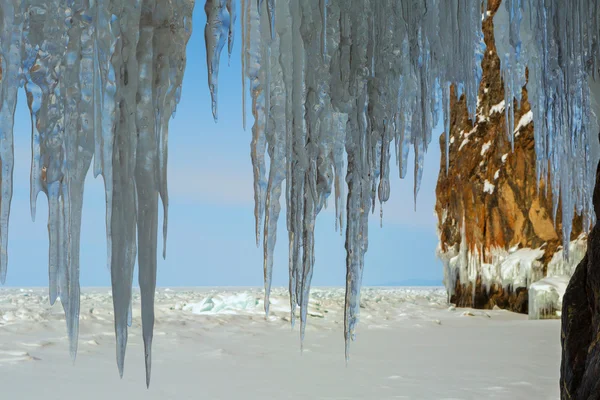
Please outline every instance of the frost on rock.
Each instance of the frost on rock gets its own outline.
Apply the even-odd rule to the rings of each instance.
[[[334,193],[337,227],[346,229],[347,275],[345,325],[346,357],[358,323],[361,285],[368,240],[368,214],[390,198],[390,152],[395,151],[400,178],[406,177],[410,150],[414,151],[414,198],[418,195],[425,156],[438,120],[449,134],[451,89],[464,96],[469,117],[475,121],[485,46],[480,22],[486,18],[488,1],[402,0],[323,0],[310,2],[240,0],[243,90],[250,89],[253,120],[251,153],[254,175],[256,238],[264,240],[265,307],[267,312],[274,246],[284,180],[288,230],[291,312],[299,305],[303,337],[315,256],[314,233],[317,216]],[[157,209],[159,197],[164,207],[163,242],[167,231],[167,154],[168,122],[180,100],[186,45],[191,33],[192,0],[98,0],[93,2],[66,0],[0,0],[0,162],[1,168],[0,213],[0,281],[4,281],[7,263],[8,222],[12,189],[12,129],[18,86],[24,83],[32,118],[32,214],[38,192],[43,191],[49,200],[50,300],[60,299],[67,315],[71,352],[75,353],[79,304],[78,255],[83,180],[93,158],[95,175],[102,175],[106,188],[108,257],[112,276],[119,367],[122,373],[135,256],[139,262],[147,372],[149,380],[158,225]],[[597,162],[598,99],[595,81],[598,64],[598,4],[593,0],[580,0],[567,9],[557,0],[506,0],[494,17],[505,86],[504,110],[512,141],[515,102],[519,102],[527,68],[540,178],[550,176],[556,208],[561,200],[564,221],[571,221],[574,212],[584,215],[586,229],[593,221],[591,198],[593,167]],[[236,0],[207,0],[205,35],[209,86],[213,115],[217,118],[218,73],[222,48],[233,49]],[[565,223],[563,237],[566,247],[572,227]]]

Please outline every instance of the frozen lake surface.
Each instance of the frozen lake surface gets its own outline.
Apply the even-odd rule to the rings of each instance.
[[[526,316],[503,311],[456,309],[447,305],[443,288],[364,288],[362,292],[361,317],[349,364],[345,366],[343,335],[343,289],[313,289],[304,349],[301,354],[298,327],[291,331],[289,319],[289,298],[285,289],[274,289],[271,301],[271,317],[264,319],[262,289],[236,288],[157,289],[156,314],[151,387],[146,390],[141,332],[139,292],[135,291],[124,378],[119,379],[116,363],[112,299],[108,288],[82,290],[81,325],[78,356],[74,366],[70,360],[64,316],[59,302],[50,308],[46,289],[1,288],[0,293],[0,369],[2,398],[91,399],[397,399],[557,399],[560,358],[560,324],[559,320],[529,321]]]

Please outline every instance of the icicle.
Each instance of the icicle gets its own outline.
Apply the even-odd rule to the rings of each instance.
[[[0,56],[2,75],[0,83],[0,163],[2,167],[0,193],[0,283],[4,283],[6,279],[8,258],[8,226],[12,196],[13,157],[13,133],[14,119],[20,76],[21,51],[19,43],[21,39],[23,24],[22,15],[19,11],[19,0],[3,0],[0,6],[0,48]]]
[[[414,145],[415,160],[414,177],[414,206],[416,212],[417,206],[417,197],[420,187],[422,176],[423,167],[424,159],[424,153],[423,144],[421,141],[417,141]]]
[[[494,27],[498,52],[501,58],[507,104],[512,104],[513,98],[520,102],[521,89],[525,84],[525,66],[529,73],[527,87],[529,100],[533,114],[535,145],[539,177],[550,177],[553,195],[553,215],[557,214],[559,200],[565,213],[563,217],[563,245],[567,247],[570,236],[573,209],[587,221],[593,221],[593,214],[590,194],[595,180],[595,173],[591,170],[598,160],[599,153],[585,151],[590,135],[595,143],[597,128],[591,126],[590,118],[582,117],[590,114],[590,95],[588,83],[588,74],[595,74],[599,53],[590,40],[598,35],[593,9],[597,12],[598,6],[587,1],[573,3],[573,7],[565,9],[559,1],[530,0],[526,2],[519,0],[505,1],[494,17]],[[511,107],[507,111],[507,127],[511,136],[518,127]],[[571,154],[576,153],[583,156],[573,158]],[[587,22],[581,19],[590,18]]]
[[[168,216],[167,175],[167,154],[168,122],[174,113],[181,94],[181,86],[186,63],[185,49],[191,33],[191,22],[193,3],[188,0],[179,0],[174,9],[154,0],[144,0],[137,53],[140,71],[140,78],[138,87],[136,124],[138,132],[135,173],[137,200],[137,235],[140,245],[138,258],[139,270],[139,280],[142,302],[142,323],[146,369],[146,382],[149,386],[151,371],[151,360],[152,334],[154,322],[154,299],[156,284],[156,265],[158,218],[158,193],[162,199],[164,210],[163,235],[165,257]],[[162,25],[163,18],[170,21],[170,26],[166,27]]]
[[[275,5],[276,1],[274,0],[267,0],[266,7],[267,5],[267,12],[269,23],[269,29],[271,37],[272,40],[275,36],[275,19],[276,9]]]
[[[334,181],[335,210],[336,218],[335,228],[342,236],[345,220],[345,196],[344,183],[346,174],[345,167],[344,154],[346,138],[346,128],[349,116],[345,113],[336,111],[334,106],[334,110],[331,113],[331,127],[329,128],[334,141],[333,145],[332,154],[334,172],[335,176]],[[331,27],[336,27],[332,30],[335,34],[324,36],[327,43],[326,50],[331,56],[329,61],[331,70],[340,64],[339,51],[342,42],[341,33],[337,26],[340,22],[341,13],[339,1],[328,1],[327,7],[329,11],[326,15],[327,19],[323,30],[324,32]],[[338,104],[340,92],[344,92],[345,88],[340,87],[341,82],[332,79],[329,88],[332,106]]]
[[[137,235],[139,243],[138,265],[139,269],[139,283],[141,295],[142,332],[144,345],[146,376],[146,383],[149,387],[151,372],[151,349],[153,336],[154,316],[154,298],[156,285],[157,255],[158,215],[158,201],[159,183],[157,177],[158,170],[156,124],[154,118],[155,101],[154,84],[154,43],[155,22],[152,15],[155,10],[156,0],[144,0],[142,4],[139,40],[137,47],[137,59],[139,67],[139,78],[137,92],[137,112],[135,117],[138,135],[136,154],[135,176],[137,199]]]
[[[65,141],[65,128],[75,135],[78,130],[79,78],[80,31],[77,22],[74,29],[68,29],[64,16],[72,11],[59,1],[55,1],[42,8],[32,6],[29,11],[24,32],[23,51],[27,61],[25,75],[27,83],[26,90],[37,100],[30,103],[32,119],[37,124],[32,130],[33,153],[32,162],[31,198],[32,216],[35,216],[35,202],[39,191],[44,191],[48,198],[49,270],[49,300],[52,305],[59,297],[65,311],[71,346],[76,345],[71,327],[73,323],[69,305],[69,285],[67,251],[69,244],[66,240],[65,230],[72,227],[65,224],[65,215],[70,209],[66,187],[65,168],[65,152],[71,150],[71,156],[76,149],[70,145],[68,150]],[[76,173],[76,165],[68,165],[73,169],[72,173]],[[74,82],[68,87],[64,82]],[[73,18],[69,15],[68,22]],[[71,348],[73,356],[75,351]]]
[[[230,64],[231,54],[232,54],[235,36],[235,26],[237,17],[236,4],[237,4],[236,0],[227,0],[227,4],[226,6],[230,17],[230,21],[228,35],[228,65]]]
[[[113,191],[113,172],[112,168],[114,135],[114,126],[116,115],[116,98],[118,82],[114,65],[110,60],[116,49],[118,32],[118,25],[116,19],[109,9],[109,0],[98,0],[96,26],[104,26],[106,29],[97,29],[95,39],[96,51],[95,60],[98,65],[100,74],[95,83],[103,91],[95,96],[96,105],[95,110],[95,151],[94,156],[95,168],[95,176],[102,174],[105,187],[106,209],[106,229],[108,264],[110,269],[112,257],[112,213]]]
[[[305,331],[307,319],[308,305],[315,258],[314,253],[314,228],[316,215],[315,206],[315,199],[309,195],[305,197],[304,205],[303,238],[303,250],[302,281],[300,293],[300,313],[301,325],[300,329],[301,347],[305,336]],[[309,169],[305,177],[305,190],[312,183],[310,174],[315,172]]]
[[[348,186],[346,244],[347,256],[346,260],[347,272],[344,325],[345,351],[346,362],[349,360],[350,341],[355,340],[355,331],[359,316],[360,306],[360,291],[364,262],[364,256],[367,250],[368,208],[369,209],[371,184],[369,180],[370,171],[367,162],[367,150],[366,143],[368,131],[368,121],[366,113],[369,101],[366,82],[369,61],[366,43],[368,39],[368,12],[367,8],[369,4],[359,0],[354,0],[350,17],[352,37],[359,41],[352,49],[350,86],[356,93],[354,109],[350,116],[348,138],[346,144],[346,151],[348,155],[348,170],[346,180]]]
[[[245,129],[246,78],[250,81],[253,118],[251,153],[254,174],[256,239],[264,232],[265,312],[268,308],[282,182],[285,178],[292,324],[296,306],[300,306],[301,334],[304,338],[314,258],[314,226],[333,189],[335,193],[336,229],[346,227],[347,285],[345,320],[346,357],[358,322],[361,280],[367,246],[368,211],[380,202],[380,218],[390,191],[389,174],[391,146],[395,148],[400,178],[406,177],[410,147],[415,150],[415,205],[425,158],[434,127],[442,112],[446,139],[446,171],[449,167],[451,86],[457,97],[464,96],[470,118],[477,112],[484,46],[481,21],[487,17],[488,0],[463,2],[434,0],[320,0],[315,2],[242,0],[242,85]],[[131,321],[131,286],[138,239],[142,319],[147,378],[149,384],[158,232],[158,196],[163,204],[163,258],[166,254],[168,214],[167,171],[169,122],[181,97],[186,45],[191,33],[193,0],[76,1],[0,0],[0,163],[2,167],[0,206],[0,282],[6,278],[8,220],[12,190],[12,131],[18,85],[25,84],[32,123],[31,213],[35,219],[37,194],[44,192],[48,196],[49,266],[49,301],[61,300],[66,316],[71,355],[77,351],[79,303],[79,247],[84,178],[94,156],[94,175],[102,175],[105,183],[107,244],[113,290],[118,366],[122,374],[128,325]],[[515,112],[526,84],[533,117],[538,182],[549,179],[553,197],[553,216],[561,206],[564,248],[570,238],[573,215],[582,215],[585,230],[595,222],[592,197],[600,146],[597,140],[600,94],[595,81],[600,64],[599,29],[600,4],[589,0],[580,0],[565,8],[559,0],[504,0],[493,20],[504,85],[506,128],[510,141],[528,119],[516,120]],[[213,116],[216,121],[219,59],[227,36],[229,57],[233,49],[236,8],[235,0],[207,0],[205,36]],[[270,155],[269,175],[266,179],[266,147]]]
[[[321,14],[322,21],[321,22],[321,31],[322,51],[323,57],[325,57],[327,53],[327,0],[320,0]]]
[[[251,0],[241,0],[242,15],[241,24],[242,45],[241,56],[241,66],[242,98],[242,116],[243,126],[244,132],[246,129],[246,70],[247,48],[247,40],[249,39],[249,35],[248,31],[249,27],[249,9]]]
[[[265,313],[269,315],[269,298],[270,294],[273,264],[273,254],[276,242],[277,226],[280,210],[280,199],[283,181],[286,177],[286,155],[287,125],[285,116],[286,100],[286,94],[283,71],[280,59],[281,39],[276,35],[270,47],[271,81],[267,87],[269,91],[270,107],[266,112],[270,115],[271,122],[266,129],[266,135],[270,160],[270,168],[266,195],[264,229],[264,275],[265,297],[264,301]]]
[[[307,317],[308,305],[315,257],[314,250],[314,233],[316,218],[331,192],[332,176],[332,159],[333,141],[331,125],[329,90],[326,77],[329,70],[328,57],[322,58],[322,47],[320,31],[326,28],[322,24],[321,12],[317,3],[306,2],[301,4],[298,10],[302,16],[299,28],[304,46],[304,58],[314,60],[314,64],[304,70],[305,92],[304,117],[306,125],[306,134],[304,148],[308,159],[304,175],[304,217],[302,229],[303,242],[302,283],[300,292],[301,340],[304,339]]]
[[[282,76],[282,85],[285,92],[284,114],[285,122],[284,128],[285,132],[286,206],[287,210],[286,223],[288,232],[289,250],[288,264],[290,304],[290,317],[292,329],[295,323],[295,309],[297,304],[296,293],[296,249],[297,241],[295,234],[296,228],[296,215],[294,206],[296,202],[296,196],[292,166],[294,165],[293,156],[294,144],[292,112],[293,74],[294,73],[293,56],[288,51],[292,46],[292,31],[288,28],[292,25],[291,10],[289,0],[277,0],[276,5],[276,10],[278,17],[276,21],[276,29],[279,42],[279,60]],[[280,127],[278,122],[274,121],[276,127]],[[275,100],[278,96],[274,96],[274,104],[278,104]],[[273,111],[272,115],[277,119],[276,115]]]
[[[168,123],[170,116],[170,96],[174,88],[174,82],[171,82],[171,76],[170,72],[175,66],[170,63],[175,60],[169,55],[172,50],[174,37],[169,27],[159,25],[162,21],[172,19],[172,11],[166,2],[156,2],[154,8],[153,18],[156,25],[152,36],[153,52],[153,67],[152,78],[154,82],[154,86],[152,90],[154,115],[153,119],[157,145],[158,157],[158,184],[161,201],[163,205],[163,258],[166,258],[166,245],[168,218],[167,168],[168,152],[167,140],[168,136]]]
[[[80,6],[72,9],[71,26],[68,33],[67,62],[67,71],[71,76],[65,76],[66,80],[72,83],[66,88],[65,127],[65,138],[66,162],[65,175],[66,181],[63,185],[64,218],[66,227],[63,231],[65,235],[63,245],[66,249],[66,264],[68,272],[68,312],[66,309],[68,330],[71,346],[71,356],[75,357],[79,327],[80,292],[79,283],[80,241],[84,186],[85,178],[89,170],[94,152],[94,93],[97,89],[94,85],[94,53],[93,38],[95,28],[89,23],[94,19],[95,10]]]
[[[212,111],[215,122],[218,120],[217,100],[218,88],[218,77],[220,58],[221,53],[227,37],[231,34],[230,27],[230,17],[227,5],[227,0],[206,0],[205,9],[207,20],[205,28],[205,36],[207,60],[208,81],[212,102]]]
[[[45,84],[46,76],[48,72],[47,66],[43,59],[39,56],[39,52],[38,48],[43,45],[43,35],[38,33],[39,30],[43,30],[45,17],[45,13],[30,12],[27,7],[23,7],[22,13],[25,17],[23,29],[22,54],[23,72],[25,80],[25,89],[30,99],[28,103],[30,111],[32,126],[32,171],[36,171],[31,176],[30,205],[32,220],[35,221],[37,195],[42,191],[40,144],[40,133],[38,129],[38,123],[39,113],[42,107],[43,102],[47,102],[50,88]]]
[[[305,97],[304,54],[304,47],[301,34],[301,10],[298,2],[290,1],[291,29],[291,63],[293,70],[291,84],[291,113],[287,116],[292,118],[293,139],[292,148],[292,178],[290,183],[292,188],[290,207],[292,222],[290,229],[293,242],[289,244],[292,249],[290,271],[290,290],[294,293],[290,295],[294,300],[293,312],[296,304],[301,306],[303,281],[302,269],[303,259],[300,250],[303,245],[304,236],[303,231],[305,192],[305,172],[308,167],[308,162],[306,154],[306,130],[304,114]]]
[[[264,103],[264,130],[266,133],[269,129],[270,117],[270,111],[271,107],[270,102],[271,90],[270,92],[271,80],[271,47],[273,31],[271,28],[267,29],[267,25],[264,20],[267,15],[264,11],[261,15],[260,33],[261,37],[261,59],[262,63],[261,67],[262,77],[261,75],[263,89]],[[269,3],[262,3],[266,6]]]
[[[125,353],[127,341],[127,328],[128,310],[131,299],[133,272],[136,250],[136,234],[135,230],[137,217],[135,189],[135,170],[137,139],[136,114],[131,112],[136,109],[136,100],[138,88],[138,64],[136,54],[139,36],[138,26],[140,19],[141,7],[140,0],[125,3],[117,12],[121,17],[118,22],[120,33],[112,60],[115,71],[119,71],[117,82],[116,102],[117,106],[114,130],[115,134],[112,167],[112,175],[114,192],[112,199],[111,225],[112,245],[111,272],[117,351],[117,363],[121,378],[123,374]]]
[[[332,129],[335,139],[333,154],[335,179],[334,183],[335,191],[336,228],[336,231],[339,227],[340,235],[342,235],[345,221],[345,201],[344,185],[343,185],[345,173],[344,160],[344,154],[346,134],[347,115],[336,112],[332,113],[333,125]]]
[[[259,246],[260,240],[260,229],[263,220],[266,188],[265,155],[266,140],[264,131],[266,122],[265,95],[266,97],[264,84],[265,80],[264,71],[261,67],[261,57],[267,53],[262,51],[263,44],[261,38],[261,29],[260,18],[257,8],[252,6],[253,2],[248,5],[250,9],[247,23],[248,27],[247,66],[247,76],[250,82],[250,88],[252,100],[252,113],[254,117],[254,124],[252,128],[251,156],[254,173],[254,187],[255,207],[254,211],[255,219],[255,227],[256,245]]]
[[[384,128],[385,130],[384,136],[382,142],[380,162],[381,178],[378,189],[378,196],[381,206],[382,206],[384,202],[388,201],[390,194],[389,167],[390,159],[390,128],[387,124]]]

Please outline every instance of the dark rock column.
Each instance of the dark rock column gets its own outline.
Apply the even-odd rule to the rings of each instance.
[[[560,383],[561,399],[582,399],[591,400],[600,399],[600,260],[600,225],[596,223],[589,235],[586,255],[580,263],[571,279],[563,298],[561,335],[562,353]],[[600,219],[600,163],[597,170],[593,201],[596,217]]]

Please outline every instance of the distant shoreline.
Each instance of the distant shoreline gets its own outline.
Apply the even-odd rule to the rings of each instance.
[[[217,285],[215,286],[157,286],[156,290],[186,290],[209,289],[238,290],[263,290],[263,286],[221,286]],[[408,283],[404,284],[395,284],[390,284],[364,285],[361,288],[366,289],[373,288],[377,289],[392,288],[444,288],[443,284],[420,284],[416,283],[412,284]],[[0,286],[0,291],[7,290],[48,290],[48,288],[44,286]],[[111,290],[111,286],[83,286],[79,289],[83,291],[90,290]],[[345,289],[345,286],[325,285],[321,286],[312,284],[311,289]],[[272,289],[287,289],[287,286],[273,286]],[[139,286],[134,285],[132,290],[139,290]]]

